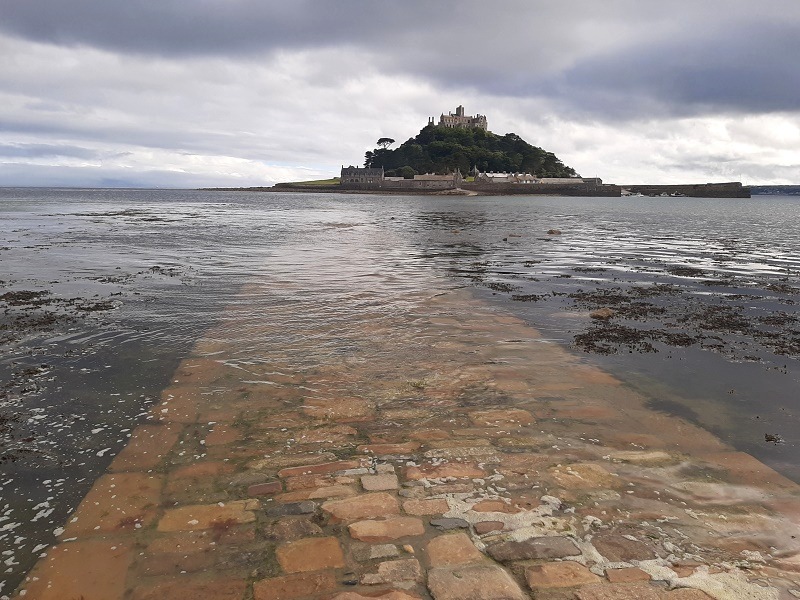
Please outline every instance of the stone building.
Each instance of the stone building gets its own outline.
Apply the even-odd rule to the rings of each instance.
[[[463,177],[459,171],[446,175],[437,175],[433,174],[415,175],[413,179],[406,179],[402,177],[385,177],[383,168],[363,168],[350,166],[341,168],[340,187],[345,188],[363,190],[441,190],[458,188],[463,182]]]
[[[528,184],[540,183],[541,179],[529,173],[493,173],[489,172],[485,173],[478,172],[475,176],[475,182],[492,183]]]
[[[381,184],[384,180],[384,168],[366,168],[356,167],[352,166],[346,167],[342,166],[340,180],[340,185],[351,184]]]
[[[466,128],[464,129],[474,128],[488,130],[487,119],[485,115],[478,114],[474,116],[465,115],[464,107],[461,105],[456,108],[456,112],[454,115],[451,111],[448,115],[441,114],[438,125],[450,128]],[[430,118],[429,124],[432,124],[434,118]]]

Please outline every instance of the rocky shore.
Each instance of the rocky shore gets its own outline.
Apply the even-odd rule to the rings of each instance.
[[[60,544],[47,550],[14,596],[46,600],[163,600],[183,598],[218,600],[380,599],[490,600],[509,599],[650,600],[800,598],[800,487],[750,456],[733,450],[708,432],[677,417],[647,410],[645,399],[608,374],[546,340],[521,321],[480,302],[463,290],[414,296],[390,318],[364,318],[335,331],[325,330],[291,303],[259,319],[245,319],[234,307],[181,364],[150,415],[59,532]],[[314,363],[307,359],[322,338],[342,335],[342,350],[335,359]],[[297,341],[280,349],[268,346],[270,332],[290,322]],[[232,330],[265,340],[262,348],[238,345]]]

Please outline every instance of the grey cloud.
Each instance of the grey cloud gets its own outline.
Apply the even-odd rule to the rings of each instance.
[[[226,57],[282,51],[350,47],[363,53],[363,67],[421,77],[447,89],[472,88],[486,95],[550,98],[580,113],[630,118],[653,112],[667,114],[711,112],[722,109],[762,111],[797,109],[798,73],[794,63],[800,52],[800,4],[793,0],[775,0],[754,13],[749,0],[677,0],[667,4],[625,0],[574,0],[560,3],[500,0],[487,7],[485,2],[456,0],[387,2],[360,0],[249,0],[190,3],[179,0],[109,2],[105,0],[74,0],[68,3],[49,0],[0,0],[0,31],[48,43],[98,47],[117,52],[174,57],[197,55]],[[334,76],[345,78],[358,73],[333,71]]]
[[[12,159],[27,158],[42,158],[63,157],[90,160],[99,158],[101,155],[98,151],[78,146],[34,143],[6,144],[0,143],[0,158],[4,157]]]
[[[623,53],[589,59],[565,73],[541,84],[548,94],[582,111],[600,113],[623,118],[638,118],[659,113],[680,116],[724,111],[739,112],[800,111],[800,74],[792,57],[800,56],[800,38],[797,34],[797,23],[759,22],[755,20],[713,37],[699,36],[676,44],[660,43]]]
[[[131,171],[120,169],[108,169],[102,170],[71,167],[16,164],[0,164],[0,179],[4,186],[15,187],[98,187],[141,188],[186,188],[209,187],[224,185],[238,185],[237,181],[226,181],[217,176],[204,176],[200,174],[184,173],[155,169]]]
[[[124,2],[110,2],[103,0],[73,0],[69,3],[49,0],[1,0],[0,5],[0,29],[37,41],[69,45],[89,45],[108,49],[154,54],[224,54],[280,48],[316,47],[351,43],[362,44],[381,39],[391,32],[424,28],[428,24],[442,23],[447,16],[464,14],[455,0],[432,3],[415,0],[399,3],[346,0],[332,2],[315,0],[264,0],[216,1],[188,3],[182,0],[128,0]]]

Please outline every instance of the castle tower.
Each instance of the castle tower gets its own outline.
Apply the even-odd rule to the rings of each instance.
[[[451,112],[447,115],[441,114],[438,125],[450,128],[463,128],[468,129],[473,128],[488,131],[488,125],[486,117],[483,115],[469,116],[465,114],[465,110],[463,105],[459,105],[456,109],[455,115]],[[433,121],[429,119],[429,125]]]

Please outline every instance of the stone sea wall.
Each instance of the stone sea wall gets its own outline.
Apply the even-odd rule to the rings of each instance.
[[[680,194],[687,197],[710,198],[728,197],[741,198],[751,198],[750,188],[738,182],[727,182],[725,183],[687,184],[655,185],[624,185],[620,186],[635,194],[640,193],[647,196],[658,196],[663,194],[672,195]]]
[[[606,196],[617,197],[621,196],[621,187],[616,185],[597,185],[593,183],[559,184],[522,184],[482,183],[464,183],[460,188],[488,195],[547,195],[570,196]]]

